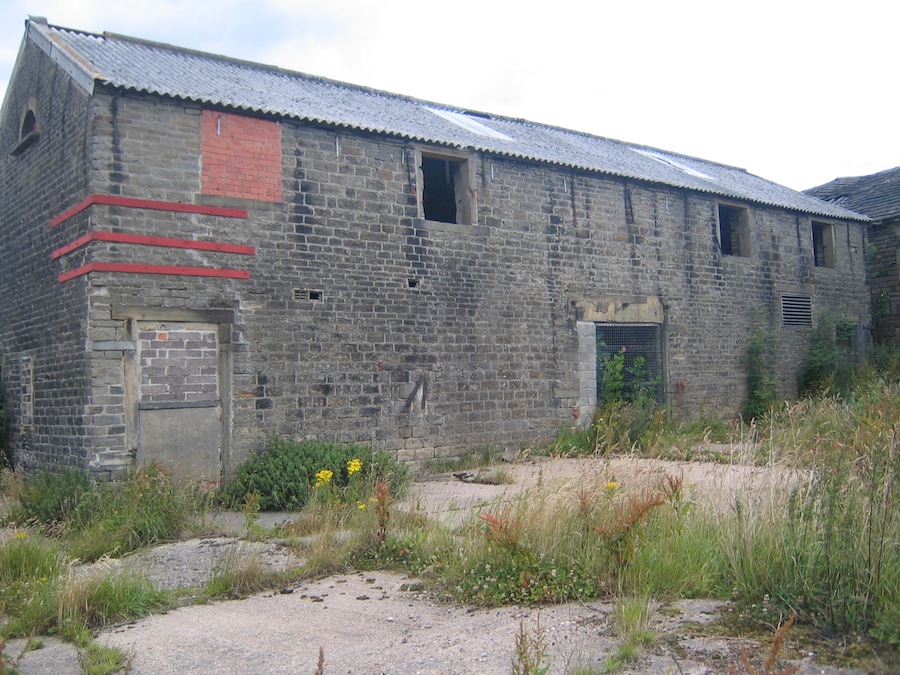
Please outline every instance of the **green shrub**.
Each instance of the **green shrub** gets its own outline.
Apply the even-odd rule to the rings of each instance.
[[[891,344],[876,344],[871,347],[867,355],[867,362],[872,368],[877,375],[890,382],[900,382],[900,346]]]
[[[850,322],[837,320],[833,317],[826,315],[821,317],[817,326],[810,337],[809,347],[800,372],[798,384],[798,393],[802,396],[813,396],[827,391],[835,395],[846,395],[852,388],[857,369],[856,359],[850,348],[851,334],[854,324]]]
[[[331,473],[326,481],[319,480],[340,493],[353,486],[356,490],[339,496],[352,500],[357,499],[367,486],[373,486],[376,480],[387,480],[394,495],[407,487],[408,479],[405,467],[394,460],[384,451],[375,452],[367,446],[338,444],[312,440],[299,442],[269,436],[264,451],[251,457],[239,466],[234,476],[221,490],[222,500],[231,505],[242,504],[251,493],[259,494],[259,505],[262,510],[299,510],[309,501],[317,481],[317,474],[323,471]],[[350,465],[353,460],[361,461],[361,471],[351,475]]]

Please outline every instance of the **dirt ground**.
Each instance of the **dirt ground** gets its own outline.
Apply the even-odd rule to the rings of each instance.
[[[99,643],[118,646],[133,656],[130,672],[139,675],[155,673],[314,673],[322,647],[325,673],[380,674],[490,674],[511,672],[517,634],[523,629],[532,639],[543,638],[552,673],[572,673],[581,665],[598,668],[619,643],[610,618],[612,606],[602,602],[535,608],[477,609],[445,601],[418,580],[399,574],[379,572],[340,575],[302,583],[242,600],[190,606],[102,631],[96,636]],[[490,485],[463,482],[448,474],[415,484],[403,506],[453,523],[537,484],[551,483],[561,491],[575,489],[585,478],[596,477],[621,483],[653,479],[666,473],[684,476],[688,498],[713,502],[717,508],[728,508],[735,489],[764,501],[777,486],[804,478],[769,469],[708,464],[619,459],[609,462],[594,460],[559,460],[518,463],[501,467],[510,484]],[[743,648],[760,663],[768,647],[767,638],[743,639],[716,636],[710,626],[729,610],[725,602],[688,600],[655,607],[651,624],[656,638],[639,659],[622,673],[745,673],[739,659]],[[290,552],[271,543],[253,543],[239,540],[243,519],[223,517],[219,525],[233,536],[208,537],[159,546],[123,564],[138,564],[162,587],[202,585],[222,557],[258,546],[269,565],[282,568],[296,563]],[[22,674],[80,672],[74,648],[54,640],[46,640],[42,649],[23,653],[18,665]],[[802,675],[862,673],[821,665],[816,649],[798,643],[789,635],[786,651]],[[265,514],[263,525],[290,518],[290,514]],[[14,655],[24,648],[24,641],[13,642],[6,653]]]

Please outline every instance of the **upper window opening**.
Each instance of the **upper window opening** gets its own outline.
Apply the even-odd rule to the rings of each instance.
[[[28,136],[36,132],[37,130],[37,126],[36,117],[33,111],[29,109],[26,113],[23,119],[19,140],[23,140]]]
[[[30,107],[24,111],[20,128],[18,142],[11,152],[13,156],[19,155],[33,143],[39,136],[36,116],[32,108]]]
[[[813,254],[815,267],[835,268],[836,264],[835,259],[834,228],[832,224],[812,221]]]
[[[719,242],[723,255],[745,257],[750,257],[750,238],[748,209],[744,208],[718,204],[718,228]]]
[[[472,195],[470,188],[470,163],[466,158],[422,154],[420,166],[419,202],[421,206],[421,217],[433,221],[468,225],[474,222]]]

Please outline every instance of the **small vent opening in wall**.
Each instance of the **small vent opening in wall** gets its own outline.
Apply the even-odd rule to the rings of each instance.
[[[812,326],[812,317],[811,296],[803,294],[787,293],[782,293],[781,298],[782,320],[782,326]]]
[[[300,301],[311,301],[320,302],[324,300],[324,293],[322,290],[304,289],[293,289],[293,299]]]
[[[416,290],[420,288],[420,283],[421,283],[420,279],[414,278],[409,278],[407,282],[409,289],[416,289]]]

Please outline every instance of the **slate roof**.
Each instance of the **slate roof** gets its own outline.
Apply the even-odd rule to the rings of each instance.
[[[866,221],[864,216],[755,176],[742,169],[674,153],[524,120],[480,113],[258,64],[113,34],[95,34],[49,25],[40,20],[29,20],[26,36],[50,54],[65,70],[92,90],[95,83],[107,86],[316,123],[376,133],[429,143],[534,161],[649,182],[828,217]]]
[[[844,207],[868,216],[874,220],[883,220],[900,217],[900,166],[892,169],[869,175],[854,177],[842,177],[828,183],[803,191],[806,193],[828,202]]]

